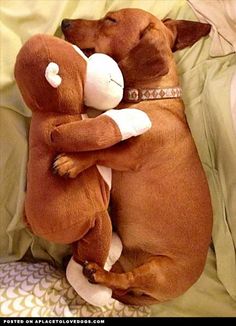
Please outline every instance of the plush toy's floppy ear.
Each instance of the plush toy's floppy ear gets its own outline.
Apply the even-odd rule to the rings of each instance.
[[[163,34],[158,31],[152,23],[144,30],[141,36],[139,43],[130,51],[126,57],[119,62],[119,66],[121,69],[124,76],[125,82],[130,86],[135,82],[148,80],[153,79],[159,76],[162,76],[168,73],[168,67],[166,59],[165,43],[166,41]]]
[[[192,21],[182,20],[178,20],[167,19],[163,20],[163,22],[168,29],[172,32],[174,39],[172,50],[173,51],[179,50],[192,45],[200,39],[200,38],[209,34],[211,27],[209,24]]]

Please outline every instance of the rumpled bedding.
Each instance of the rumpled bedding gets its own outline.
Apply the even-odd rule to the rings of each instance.
[[[235,0],[218,0],[213,2],[212,0],[187,0],[199,20],[202,22],[206,22],[212,25],[211,33],[212,39],[210,54],[212,57],[226,55],[231,53],[236,52],[236,5]]]
[[[146,317],[150,316],[150,308],[145,306],[137,308],[126,306],[115,300],[107,306],[101,307],[92,306],[83,301],[69,284],[66,279],[63,270],[54,267],[50,264],[46,262],[31,263],[23,262],[12,262],[10,263],[0,264],[0,316],[9,317],[110,317],[111,315],[114,317]]]
[[[25,274],[36,265],[39,270],[46,268],[45,277],[53,271],[63,281],[59,287],[52,283],[45,297],[49,301],[55,288],[64,305],[62,316],[93,316],[97,314],[109,316],[153,316],[157,317],[192,316],[236,316],[236,258],[235,253],[236,239],[236,136],[233,125],[232,115],[235,115],[236,108],[230,104],[230,87],[233,75],[236,70],[236,53],[214,57],[209,56],[212,43],[211,37],[205,37],[189,48],[176,52],[175,56],[183,90],[183,97],[186,107],[186,115],[207,176],[210,188],[214,213],[212,240],[205,269],[199,280],[181,297],[166,303],[141,308],[129,307],[117,303],[100,311],[84,305],[69,287],[61,268],[63,257],[70,254],[70,247],[50,243],[31,234],[24,224],[22,218],[26,179],[26,168],[28,153],[28,133],[30,121],[30,110],[24,105],[14,80],[13,71],[16,55],[22,45],[30,36],[40,32],[61,37],[59,26],[62,18],[85,18],[96,19],[101,17],[108,11],[128,7],[140,8],[149,11],[161,19],[165,18],[198,20],[186,0],[92,0],[92,6],[90,0],[10,0],[2,0],[0,6],[1,75],[0,80],[0,147],[1,151],[0,170],[0,182],[1,186],[0,201],[1,226],[0,231],[0,316],[9,316],[8,307],[13,307],[10,316],[19,315],[18,305],[12,302],[18,298],[17,290],[15,296],[11,293],[12,289],[23,286],[14,277],[10,278],[6,274],[22,268]],[[21,314],[28,316],[60,316],[59,310],[53,308],[34,310],[33,306]],[[32,296],[26,302],[36,301],[37,292],[26,286],[26,296]],[[38,276],[33,273],[29,279],[33,279]],[[6,297],[6,293],[10,293],[10,297]],[[64,294],[68,290],[69,296]],[[8,304],[2,305],[8,300]],[[120,315],[116,312],[120,309]]]

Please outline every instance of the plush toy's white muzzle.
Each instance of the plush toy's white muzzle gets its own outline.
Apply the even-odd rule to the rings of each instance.
[[[119,104],[122,99],[123,95],[124,82],[122,74],[116,62],[110,57],[104,54],[97,53],[90,56],[87,65],[87,69],[86,80],[84,89],[85,101],[84,99],[85,105],[101,110],[106,110],[114,108]]]
[[[73,45],[74,49],[85,59],[87,63],[86,78],[84,88],[84,102],[86,106],[95,108],[103,111],[108,110],[114,108],[119,104],[122,99],[123,95],[124,82],[122,73],[117,64],[112,58],[107,55],[99,53],[92,54],[88,59],[84,54],[77,46]]]
[[[75,50],[87,63],[86,76],[84,88],[84,104],[89,107],[95,108],[99,110],[105,111],[114,108],[119,104],[122,99],[123,95],[124,82],[122,73],[117,64],[112,58],[107,55],[100,53],[94,53],[91,57],[87,58],[85,54],[76,46],[72,45]],[[50,62],[46,68],[45,72],[45,76],[50,85],[55,88],[59,87],[63,79],[59,75],[59,66],[54,62]]]

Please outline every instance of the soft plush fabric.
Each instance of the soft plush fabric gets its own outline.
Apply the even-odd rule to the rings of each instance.
[[[211,40],[209,37],[200,40],[190,48],[185,49],[175,53],[176,60],[181,78],[187,118],[209,181],[214,212],[213,240],[204,273],[197,283],[184,295],[170,302],[151,306],[151,316],[236,316],[236,259],[235,255],[236,237],[236,168],[236,138],[233,127],[230,104],[230,86],[232,75],[236,68],[236,58],[235,53],[220,57],[210,57]],[[64,256],[69,253],[69,248],[49,243],[32,235],[25,227],[22,221],[26,171],[28,126],[30,121],[30,112],[23,104],[13,78],[13,69],[16,54],[24,41],[34,34],[43,33],[61,35],[58,26],[63,18],[87,18],[96,19],[101,17],[109,10],[114,10],[126,7],[135,7],[147,10],[161,18],[167,17],[181,19],[198,20],[185,0],[145,0],[141,1],[111,0],[93,0],[93,11],[87,0],[72,1],[68,0],[54,1],[5,0],[1,2],[1,76],[0,80],[1,102],[0,118],[1,144],[1,160],[0,164],[1,174],[1,229],[0,242],[1,262],[6,263],[22,259],[26,253],[37,261],[41,259],[54,263],[61,264]],[[111,314],[113,309],[108,308]]]

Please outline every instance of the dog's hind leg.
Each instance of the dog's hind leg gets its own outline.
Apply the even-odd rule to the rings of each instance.
[[[150,258],[146,263],[136,268],[129,272],[123,273],[115,273],[107,272],[94,263],[89,263],[85,264],[83,269],[84,275],[88,278],[90,282],[95,283],[102,284],[113,289],[114,297],[118,297],[120,301],[132,304],[138,304],[138,302],[162,302],[178,296],[188,289],[197,279],[200,274],[199,270],[194,273],[187,264],[180,264],[168,257],[164,256],[156,256]],[[148,298],[149,296],[152,300]]]

